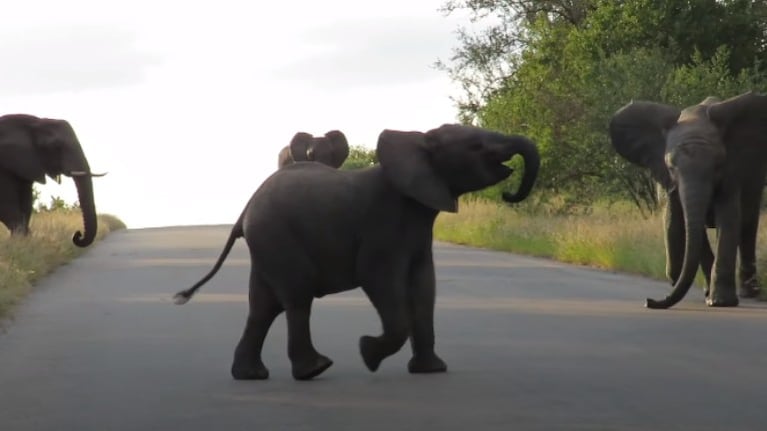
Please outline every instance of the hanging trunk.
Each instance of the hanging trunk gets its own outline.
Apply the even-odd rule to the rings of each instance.
[[[78,191],[79,204],[82,211],[84,229],[84,233],[78,231],[73,235],[73,243],[79,247],[86,247],[93,243],[96,236],[97,228],[97,218],[93,193],[92,178],[90,172],[83,175],[72,176]]]
[[[502,196],[503,200],[509,203],[515,203],[524,200],[529,194],[535,182],[540,165],[540,156],[536,146],[533,142],[523,137],[514,136],[510,139],[512,140],[514,153],[522,156],[524,163],[524,174],[519,187],[516,193],[503,192]]]
[[[646,299],[646,307],[653,309],[665,309],[673,306],[683,299],[694,281],[701,258],[701,253],[705,231],[706,214],[711,198],[712,188],[709,184],[700,185],[699,181],[697,185],[691,187],[688,180],[679,187],[679,195],[684,214],[685,224],[685,246],[684,259],[680,276],[669,295],[662,300]]]

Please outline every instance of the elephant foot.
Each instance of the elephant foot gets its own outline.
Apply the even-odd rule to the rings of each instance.
[[[234,363],[231,368],[231,375],[236,380],[265,380],[269,378],[269,371],[259,360],[259,364],[243,366]]]
[[[721,293],[715,292],[706,297],[706,304],[710,307],[734,307],[738,306],[739,302],[737,295],[734,292],[730,293]]]
[[[411,373],[432,373],[447,372],[447,366],[445,362],[435,354],[431,353],[430,355],[424,355],[420,356],[416,355],[412,357],[408,363],[408,371]]]
[[[754,298],[758,296],[760,292],[760,287],[755,277],[749,279],[742,282],[738,292],[738,296],[742,298]]]
[[[375,372],[379,367],[383,359],[383,355],[380,354],[378,347],[378,341],[376,337],[368,336],[363,336],[360,338],[359,345],[361,355],[366,366],[370,371]]]
[[[292,367],[292,374],[295,380],[309,380],[319,375],[327,369],[333,364],[333,361],[324,355],[318,354],[312,360],[299,363],[294,363]]]

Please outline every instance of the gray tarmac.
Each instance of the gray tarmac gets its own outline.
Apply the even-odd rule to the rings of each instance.
[[[248,257],[244,240],[239,240],[221,271],[186,306],[173,305],[171,295],[195,282],[211,268],[229,232],[228,225],[130,230],[115,233],[43,281],[4,325],[0,340],[0,431],[279,430],[766,430],[767,426],[767,304],[746,300],[736,309],[709,309],[698,289],[672,310],[648,310],[643,307],[645,296],[664,297],[668,283],[571,266],[547,260],[435,243],[438,289],[435,323],[437,351],[449,366],[446,374],[416,375],[408,374],[409,344],[372,374],[364,367],[356,346],[361,335],[381,332],[377,315],[360,289],[316,300],[312,317],[313,340],[319,351],[335,360],[333,366],[313,381],[297,382],[290,376],[284,314],[277,319],[266,341],[263,358],[272,375],[268,381],[233,381],[228,369],[247,314]]]

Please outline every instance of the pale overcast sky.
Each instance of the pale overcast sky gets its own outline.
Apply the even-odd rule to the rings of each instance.
[[[250,195],[276,168],[277,153],[298,130],[318,135],[335,128],[344,132],[351,143],[372,148],[381,129],[425,130],[456,120],[456,110],[449,96],[459,96],[459,88],[432,64],[438,59],[446,60],[457,43],[455,29],[469,24],[466,15],[445,16],[438,10],[444,0],[392,0],[371,2],[350,0],[238,1],[233,0],[191,1],[28,0],[3,6],[3,26],[0,30],[0,113],[23,113],[68,120],[76,131],[94,172],[109,171],[107,177],[94,179],[97,211],[117,214],[132,228],[172,225],[234,223]],[[45,196],[58,195],[73,203],[77,193],[69,177],[59,186],[50,180],[42,189]]]

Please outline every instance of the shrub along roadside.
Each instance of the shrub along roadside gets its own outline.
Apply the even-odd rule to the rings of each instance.
[[[585,215],[554,215],[540,214],[534,215],[512,209],[505,205],[480,199],[461,200],[458,213],[440,213],[435,224],[434,239],[455,243],[553,259],[564,262],[641,275],[666,281],[663,221],[660,213],[643,218],[632,204],[620,204],[597,206]],[[767,216],[762,217],[757,246],[758,265],[760,280],[763,286],[767,286],[767,243]],[[705,286],[703,276],[699,272],[696,282],[699,287]],[[712,230],[709,234],[713,245],[715,241]]]
[[[0,317],[5,317],[13,305],[19,302],[30,290],[34,282],[53,271],[57,267],[66,263],[87,250],[76,247],[72,242],[72,236],[75,231],[82,229],[82,217],[79,210],[61,209],[53,211],[46,211],[33,214],[30,226],[33,234],[28,237],[11,237],[5,229],[0,235]],[[110,232],[125,228],[125,224],[113,215],[99,215],[99,222],[97,240],[101,239]]]

